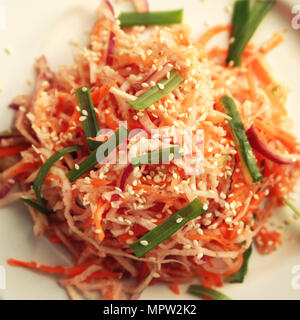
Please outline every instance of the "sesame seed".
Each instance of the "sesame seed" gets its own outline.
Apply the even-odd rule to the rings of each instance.
[[[75,164],[75,170],[79,170],[80,168],[81,167],[77,164]]]
[[[160,278],[160,275],[158,273],[154,273],[153,276],[153,278]]]
[[[6,54],[11,55],[13,53],[13,49],[11,47],[8,47],[4,48],[4,50]]]
[[[87,92],[88,89],[85,87],[83,87],[82,90],[82,92]]]
[[[176,221],[177,224],[181,223],[183,220],[183,218],[181,217],[179,218],[177,218]]]
[[[165,86],[161,83],[158,83],[158,86],[160,90],[164,90]]]
[[[148,88],[149,86],[149,84],[145,82],[140,85],[144,88]]]
[[[82,110],[82,114],[85,116],[88,116],[88,114],[87,110]]]
[[[150,243],[146,240],[141,240],[140,243],[142,246],[148,246],[149,244]]]
[[[81,116],[79,119],[80,122],[82,122],[86,120],[88,118],[85,116]]]
[[[203,253],[199,253],[197,256],[198,259],[201,259],[203,257]]]
[[[208,210],[208,205],[206,204],[203,205],[203,210]]]

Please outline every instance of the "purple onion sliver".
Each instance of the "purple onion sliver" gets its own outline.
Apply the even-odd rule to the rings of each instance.
[[[19,104],[15,103],[11,103],[9,106],[9,108],[15,110],[19,110],[20,106]]]
[[[109,40],[108,45],[106,61],[106,65],[111,66],[113,65],[114,58],[115,46],[115,34],[114,32],[110,32]]]
[[[131,164],[125,169],[120,182],[120,189],[124,191],[126,184],[127,181],[129,177],[133,171],[134,170]]]
[[[118,194],[114,194],[111,196],[111,200],[109,201],[113,202],[116,202],[121,200],[121,196]]]
[[[4,198],[10,191],[13,188],[15,184],[12,184],[8,183],[6,184],[0,188],[0,199]]]

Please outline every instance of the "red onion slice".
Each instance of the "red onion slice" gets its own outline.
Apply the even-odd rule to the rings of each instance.
[[[111,200],[109,201],[113,202],[116,202],[121,200],[121,196],[118,194],[114,194],[111,196]]]
[[[4,198],[10,191],[13,187],[14,187],[15,183],[7,183],[1,187],[0,190],[0,199]]]
[[[15,110],[19,110],[20,106],[19,104],[15,103],[11,103],[9,106],[9,108]]]
[[[131,164],[128,166],[127,166],[123,173],[120,183],[120,189],[124,191],[125,189],[126,183],[128,179],[133,171],[133,168]]]
[[[261,139],[258,134],[253,125],[252,125],[250,129],[247,131],[247,135],[250,143],[252,147],[264,156],[270,160],[278,164],[285,165],[290,165],[295,163],[295,162],[288,159],[273,152]]]
[[[115,33],[111,31],[109,36],[109,40],[108,44],[106,60],[106,65],[111,66],[113,65],[114,58],[115,46]]]
[[[111,66],[113,65],[114,56],[115,46],[115,33],[111,31],[110,31],[108,43],[107,53],[106,60],[106,65]],[[105,0],[105,3],[109,10],[112,16],[112,21],[115,22],[115,12],[113,7],[109,0]]]

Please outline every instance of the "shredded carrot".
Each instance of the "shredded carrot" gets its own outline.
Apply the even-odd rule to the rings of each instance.
[[[102,217],[103,214],[107,207],[107,204],[101,199],[103,198],[99,198],[98,202],[97,209],[94,215],[94,221],[96,226],[97,236],[100,241],[101,241],[105,238],[105,234],[103,229],[101,225]]]
[[[221,275],[208,271],[202,266],[199,266],[201,278],[204,286],[208,288],[211,288],[215,286],[220,287],[224,286],[223,285],[223,282],[221,276]]]
[[[218,25],[213,27],[208,30],[200,37],[199,42],[200,43],[204,46],[206,45],[209,40],[210,40],[216,35],[222,32],[226,31],[230,32],[231,30],[231,24],[227,24],[229,25]]]
[[[19,146],[9,147],[5,148],[1,148],[0,151],[0,157],[10,156],[19,154],[20,152],[25,150],[28,149],[29,146],[27,145],[21,145]]]
[[[263,54],[267,54],[268,53],[279,45],[285,40],[284,33],[279,31],[280,32],[275,32],[271,38],[266,44],[262,46],[259,51]]]
[[[111,184],[111,181],[107,180],[102,180],[104,179],[100,180],[102,179],[93,178],[92,180],[91,178],[91,183],[93,186],[100,187],[105,186]]]
[[[113,87],[116,83],[116,81],[113,81],[111,84],[107,85],[105,85],[96,90],[91,93],[92,100],[94,105],[97,106],[101,101],[109,92],[112,86]]]
[[[45,272],[53,274],[59,274],[63,275],[74,276],[79,274],[84,271],[90,266],[93,264],[87,264],[75,267],[67,268],[68,267],[59,266],[51,267],[53,266],[39,265],[34,262],[26,262],[14,259],[8,259],[7,262],[9,265],[19,267],[27,268]]]
[[[258,78],[264,83],[268,85],[273,83],[274,79],[273,81],[274,78],[271,73],[270,68],[267,67],[268,64],[267,63],[261,56],[260,58],[254,59],[251,64],[253,70]]]
[[[178,295],[180,295],[180,291],[179,286],[177,281],[175,281],[169,285],[170,290],[175,294]]]
[[[37,165],[33,163],[20,163],[17,167],[10,172],[9,177],[9,178],[16,177],[17,175],[25,173],[31,169],[32,169]]]
[[[276,128],[271,126],[271,125],[266,123],[266,122],[259,119],[255,119],[254,122],[255,127],[262,131],[266,134],[270,136],[269,137],[273,139],[277,139],[283,143],[287,148],[293,152],[296,150],[297,144],[297,138],[293,135],[276,127]]]

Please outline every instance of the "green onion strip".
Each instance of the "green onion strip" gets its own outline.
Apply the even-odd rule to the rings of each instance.
[[[176,232],[180,229],[188,222],[204,214],[208,210],[204,210],[202,202],[197,198],[191,202],[183,208],[178,211],[171,216],[152,230],[146,234],[137,241],[130,246],[137,257],[140,258],[164,241],[170,237]]]

